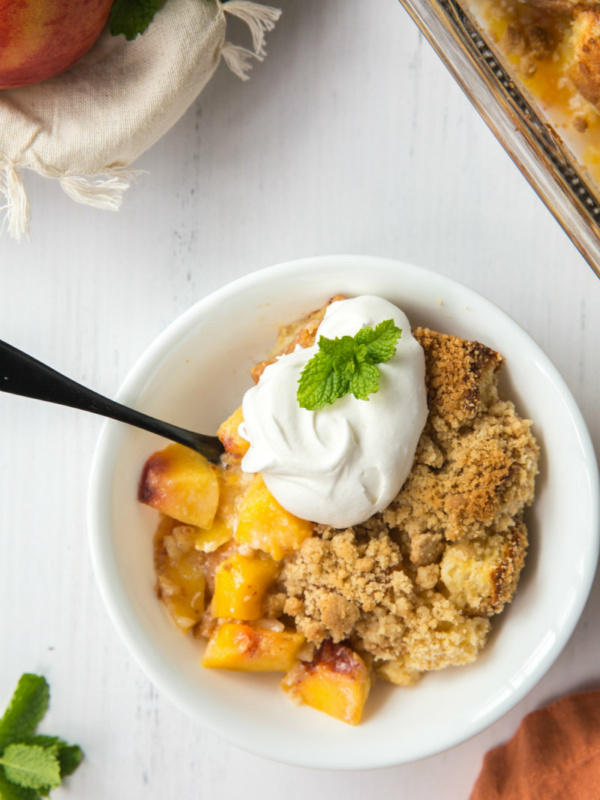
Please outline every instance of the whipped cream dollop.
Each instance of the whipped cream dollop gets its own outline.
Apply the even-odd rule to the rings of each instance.
[[[395,353],[389,361],[379,364],[380,378],[379,390],[363,401],[349,394],[316,412],[301,408],[297,399],[298,382],[303,368],[318,350],[318,344],[283,355],[265,369],[257,384],[245,393],[242,406],[244,420],[238,431],[251,445],[242,462],[242,470],[252,473],[260,472],[270,492],[286,510],[304,519],[341,528],[359,524],[389,505],[402,486],[411,469],[417,444],[427,417],[424,354],[421,345],[413,338],[407,316],[394,305],[380,297],[362,296],[331,303],[316,334],[330,339],[355,334],[365,326],[373,327],[390,318],[403,331]]]

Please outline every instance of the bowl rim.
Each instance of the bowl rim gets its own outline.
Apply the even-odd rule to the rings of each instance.
[[[589,477],[591,510],[590,529],[597,532],[590,542],[576,600],[570,607],[560,630],[545,655],[526,676],[500,708],[494,707],[462,730],[455,740],[440,747],[433,743],[429,750],[406,759],[374,757],[372,753],[359,762],[349,764],[342,760],[308,759],[299,754],[275,754],[271,748],[236,735],[216,714],[192,717],[206,729],[242,749],[267,758],[294,766],[343,770],[363,770],[394,766],[432,756],[470,739],[506,714],[540,681],[566,645],[578,622],[591,590],[599,555],[600,535],[600,485],[595,451],[583,416],[567,385],[549,358],[532,338],[513,318],[484,296],[458,281],[438,273],[394,259],[365,256],[329,255],[296,259],[253,271],[205,296],[172,321],[148,346],[127,375],[115,398],[122,403],[133,403],[160,361],[184,333],[192,329],[205,310],[269,278],[280,277],[291,270],[321,269],[344,265],[365,266],[375,264],[382,268],[401,270],[403,278],[417,277],[435,282],[436,292],[459,290],[468,303],[469,298],[492,314],[499,315],[528,340],[542,369],[551,376],[573,420]],[[189,715],[190,711],[157,660],[153,645],[145,636],[128,602],[124,586],[113,580],[118,567],[106,532],[111,530],[110,502],[112,474],[105,466],[111,462],[111,452],[123,429],[120,423],[106,420],[101,429],[93,456],[88,485],[87,517],[91,560],[98,588],[109,617],[129,652],[153,684],[179,708]]]

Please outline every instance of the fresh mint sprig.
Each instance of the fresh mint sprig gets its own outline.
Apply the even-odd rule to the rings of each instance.
[[[109,29],[111,34],[115,36],[123,34],[128,41],[132,40],[145,31],[153,20],[156,13],[167,0],[115,0],[109,16]]]
[[[365,327],[358,331],[355,335],[332,339],[320,336],[318,343],[319,349],[305,366],[300,376],[297,397],[300,407],[310,410],[318,410],[349,393],[362,400],[369,400],[369,395],[378,391],[380,374],[376,365],[390,360],[394,354],[402,332],[390,318],[378,324],[375,328]]]
[[[73,773],[82,759],[82,750],[76,745],[70,745],[58,737],[45,735],[35,735],[35,730],[48,708],[50,693],[45,677],[26,673],[21,678],[10,702],[0,722],[0,800],[39,800],[40,796],[47,797],[51,790],[58,787],[64,777]]]

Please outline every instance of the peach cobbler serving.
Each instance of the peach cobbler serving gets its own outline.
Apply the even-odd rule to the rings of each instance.
[[[414,684],[428,671],[472,662],[487,641],[492,617],[513,599],[526,553],[528,536],[522,513],[533,500],[538,451],[529,421],[520,418],[511,402],[499,397],[497,381],[503,357],[483,344],[420,328],[412,329],[402,311],[379,297],[334,298],[323,308],[281,329],[273,354],[251,370],[255,384],[217,432],[226,450],[218,466],[176,443],[148,457],[141,476],[138,499],[162,512],[154,540],[156,593],[182,632],[207,641],[201,665],[212,669],[283,672],[282,688],[293,702],[308,705],[351,724],[359,723],[372,683],[378,678],[404,687]]]

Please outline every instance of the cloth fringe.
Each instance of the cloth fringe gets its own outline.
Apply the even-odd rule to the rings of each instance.
[[[222,7],[225,12],[240,19],[248,25],[252,38],[254,55],[262,60],[266,55],[265,44],[265,34],[273,30],[277,21],[281,15],[281,10],[246,0],[230,0]]]
[[[83,176],[65,175],[59,177],[60,185],[68,196],[74,201],[105,210],[118,211],[122,203],[124,193],[143,171],[126,168],[107,169],[103,177],[93,178]]]
[[[65,193],[74,201],[105,210],[118,211],[122,203],[124,193],[143,171],[124,167],[108,168],[101,177],[89,177],[78,175],[64,175],[49,173],[44,176],[57,179]],[[14,239],[20,242],[25,237],[29,235],[30,215],[30,206],[19,166],[0,156],[0,192],[5,201],[0,210],[4,215],[0,229],[0,235],[5,231]]]
[[[229,42],[225,42],[221,50],[221,55],[227,66],[233,73],[243,81],[247,81],[250,77],[248,73],[252,67],[251,58],[258,58],[256,54],[246,48],[235,45]]]
[[[250,31],[253,46],[252,50],[225,41],[220,53],[229,69],[244,82],[249,79],[248,73],[252,66],[252,58],[262,62],[266,56],[265,41],[265,34],[274,29],[276,22],[281,15],[282,10],[246,0],[230,0],[220,7],[224,12],[236,17],[246,23]]]
[[[10,237],[20,242],[29,233],[30,213],[30,207],[22,176],[16,165],[8,160],[0,157],[0,193],[6,201],[0,208],[0,212],[4,212],[4,217],[0,230],[0,234],[7,230]]]

